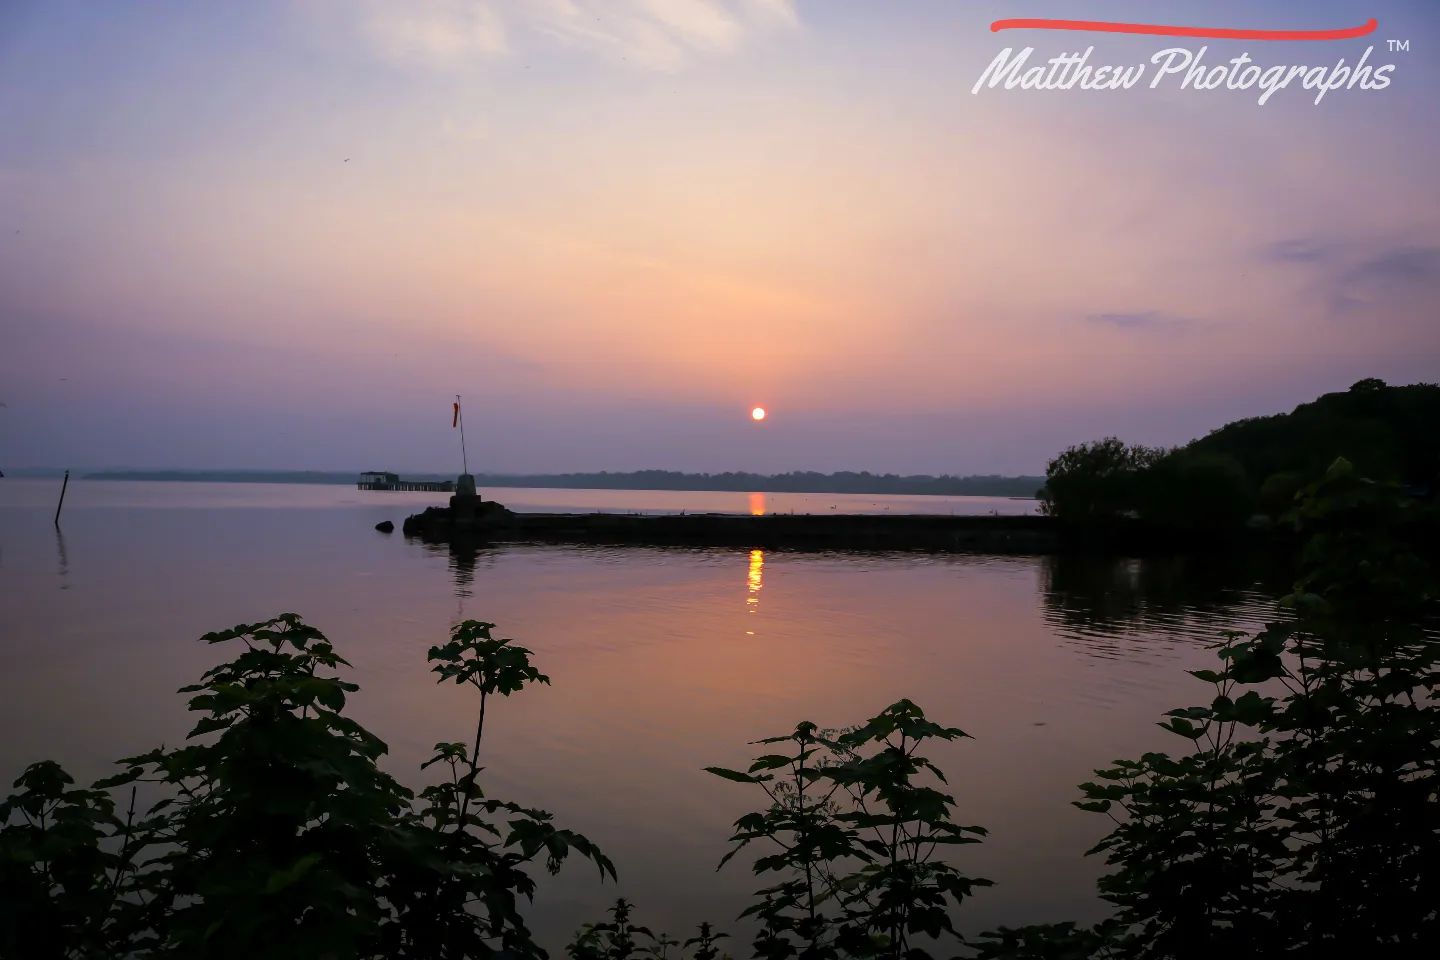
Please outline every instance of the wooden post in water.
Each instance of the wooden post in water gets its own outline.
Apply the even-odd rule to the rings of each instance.
[[[61,511],[68,486],[69,471],[68,468],[65,472],[59,500],[54,518],[54,525],[58,528]]]

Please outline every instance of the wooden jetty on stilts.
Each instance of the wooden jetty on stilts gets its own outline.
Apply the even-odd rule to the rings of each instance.
[[[361,490],[385,491],[432,492],[453,492],[455,488],[455,481],[439,481],[404,480],[394,473],[375,471],[361,473],[356,487]]]

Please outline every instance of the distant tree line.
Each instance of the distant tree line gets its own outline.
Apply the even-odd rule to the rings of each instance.
[[[846,471],[831,473],[800,471],[769,475],[745,472],[691,473],[663,470],[642,470],[633,472],[523,475],[477,475],[477,485],[497,487],[538,487],[661,490],[811,493],[1035,497],[1044,479],[1037,476],[958,476],[904,475]]]
[[[1300,488],[1342,456],[1362,475],[1397,485],[1405,496],[1433,498],[1440,475],[1440,385],[1426,384],[1392,387],[1377,379],[1365,379],[1344,392],[1327,394],[1288,413],[1239,420],[1179,448],[1165,449],[1126,444],[1114,436],[1068,448],[1049,463],[1041,497],[1043,511],[1077,525],[1109,523],[1121,518],[1138,518],[1158,527],[1210,534],[1234,532],[1253,522],[1273,522],[1292,508]]]
[[[800,471],[770,475],[745,472],[695,473],[653,469],[640,471],[542,474],[475,474],[478,487],[766,492],[1023,497],[1034,498],[1045,479],[1038,476],[958,476],[904,475],[846,471],[831,473]],[[128,470],[88,472],[87,479],[211,482],[354,484],[357,473],[325,471],[212,471],[190,470]],[[411,473],[405,477],[420,480],[453,479],[453,474]]]

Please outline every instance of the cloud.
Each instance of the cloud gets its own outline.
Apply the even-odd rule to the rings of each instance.
[[[793,0],[746,0],[742,4],[749,18],[758,25],[765,27],[797,27],[800,21]]]
[[[1331,257],[1336,248],[1333,243],[1307,238],[1281,240],[1267,246],[1262,253],[1262,258],[1276,262],[1301,263],[1313,263],[1325,261]]]
[[[1440,289],[1440,247],[1421,243],[1388,241],[1384,242],[1342,241],[1320,238],[1300,238],[1275,242],[1261,251],[1262,260],[1308,267],[1312,272],[1314,288],[1333,314],[1344,314],[1371,306],[1394,307],[1417,304],[1431,299]]]
[[[1130,331],[1177,331],[1190,326],[1195,322],[1188,318],[1173,315],[1158,311],[1145,311],[1141,312],[1113,312],[1088,315],[1085,319],[1092,324]]]
[[[1352,284],[1428,284],[1440,278],[1440,247],[1402,246],[1383,251],[1353,266],[1343,274],[1341,281]]]
[[[735,49],[741,38],[743,29],[736,16],[722,5],[711,0],[638,0],[637,7],[652,19],[662,29],[682,43],[699,50],[726,51]]]
[[[798,26],[799,19],[792,0],[513,0],[502,4],[487,0],[407,0],[403,3],[372,0],[361,9],[360,30],[377,55],[390,62],[447,69],[510,52],[521,36],[566,47],[616,63],[643,69],[675,71],[698,57],[733,54],[754,36]]]
[[[1428,313],[1440,288],[1440,248],[1402,245],[1368,253],[1347,265],[1327,281],[1330,306],[1333,313],[1340,314],[1375,309],[1390,311],[1407,311],[1421,309]]]
[[[667,71],[677,70],[698,56],[733,53],[754,35],[799,25],[792,0],[571,0],[532,0],[523,7],[528,21],[537,32],[575,48],[628,66]]]
[[[441,132],[447,139],[463,143],[479,143],[488,140],[491,135],[491,129],[488,123],[483,119],[475,118],[463,120],[449,115],[442,119]]]
[[[487,3],[476,0],[410,0],[400,3],[373,0],[361,8],[361,31],[376,53],[388,61],[442,68],[448,68],[507,51],[506,29],[498,13]]]
[[[680,68],[689,57],[684,42],[665,29],[663,20],[658,22],[631,0],[599,4],[588,3],[583,0],[533,0],[528,5],[530,24],[540,35],[568,46],[616,62],[627,62],[633,66],[666,71]]]
[[[1342,241],[1320,238],[1293,238],[1272,243],[1261,250],[1261,259],[1273,262],[1313,265],[1340,284],[1425,284],[1440,278],[1440,246],[1394,241],[1380,242]]]

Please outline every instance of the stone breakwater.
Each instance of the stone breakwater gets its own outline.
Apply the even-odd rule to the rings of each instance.
[[[1052,553],[1061,547],[1059,532],[1052,518],[1036,516],[842,515],[762,515],[690,514],[674,515],[513,513],[497,503],[455,497],[450,507],[432,507],[405,520],[403,534],[430,542],[525,542],[737,547],[755,549],[862,550],[910,550],[1026,554]]]

